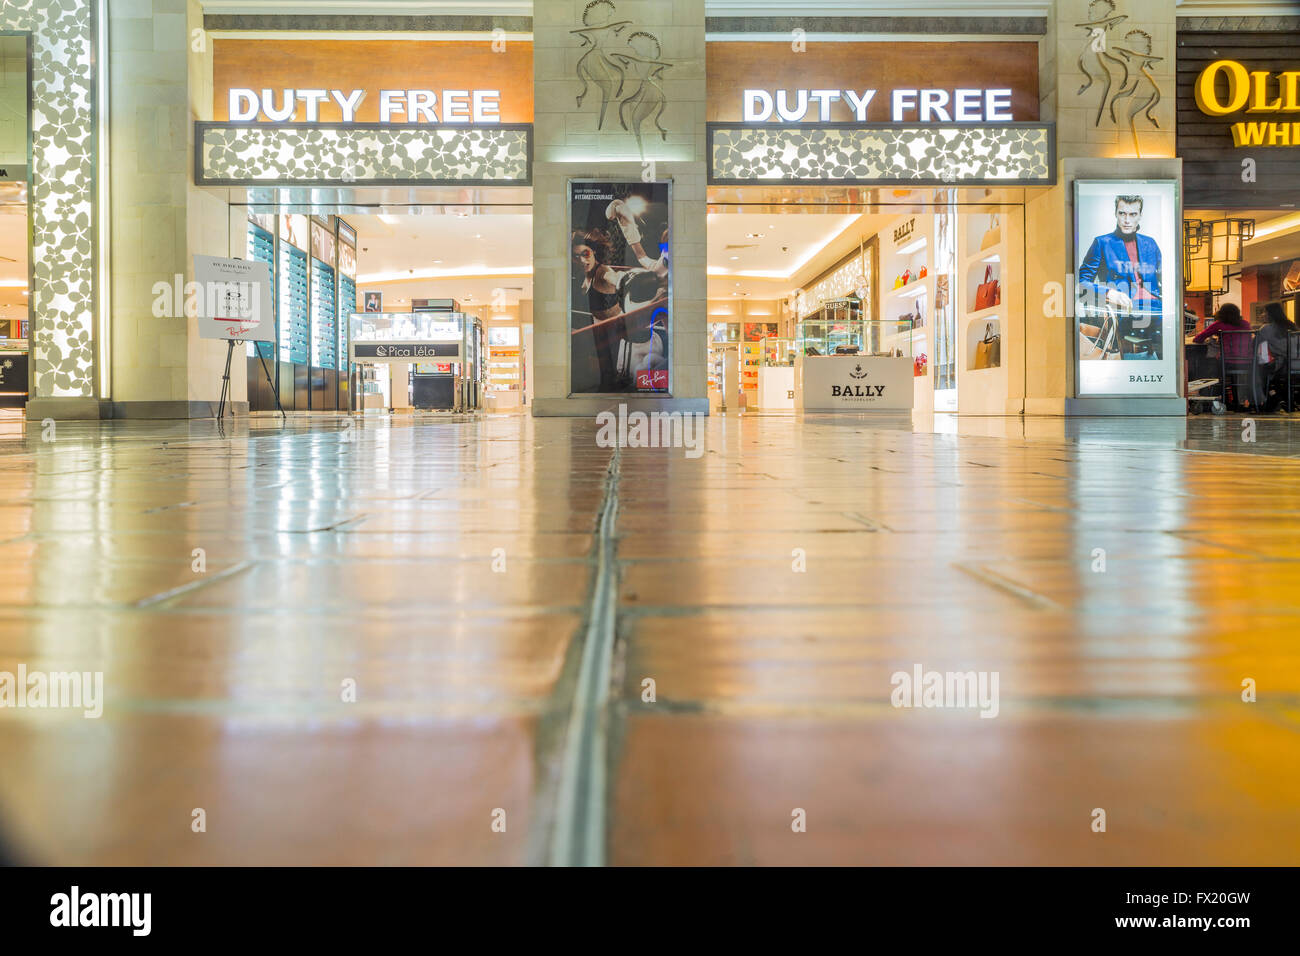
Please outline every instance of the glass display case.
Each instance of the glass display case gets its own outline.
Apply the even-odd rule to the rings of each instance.
[[[452,383],[437,385],[439,397],[433,405],[416,402],[417,407],[454,408],[459,409],[478,408],[486,389],[489,367],[485,357],[485,338],[481,318],[468,313],[436,311],[422,311],[406,313],[353,313],[350,317],[350,345],[355,346],[371,343],[396,342],[406,344],[431,343],[458,343],[459,358],[449,358],[444,364],[450,366],[450,371],[422,377],[429,379],[440,377],[453,379]],[[363,367],[371,362],[363,358],[359,364]],[[365,378],[363,373],[363,394]]]
[[[798,345],[796,339],[781,337],[765,337],[761,342],[760,367],[793,367],[798,353]]]
[[[820,308],[803,319],[797,325],[795,342],[797,354],[819,356],[841,354],[860,354],[866,347],[865,328],[861,303],[855,296],[824,301]]]
[[[847,299],[828,301],[817,311],[797,324],[794,354],[814,356],[838,355],[911,356],[915,321],[911,318],[885,319],[863,319],[859,301],[851,297]]]

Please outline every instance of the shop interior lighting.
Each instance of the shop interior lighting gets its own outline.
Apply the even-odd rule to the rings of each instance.
[[[1253,238],[1255,233],[1255,219],[1227,218],[1208,223],[1209,231],[1209,259],[1213,265],[1226,265],[1240,263],[1243,258],[1243,242]]]
[[[1227,264],[1212,263],[1210,257],[1210,246],[1211,224],[1198,220],[1183,220],[1184,282],[1187,292],[1221,294],[1227,291]]]

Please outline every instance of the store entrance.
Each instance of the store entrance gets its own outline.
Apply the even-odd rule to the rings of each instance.
[[[404,190],[401,197],[379,188],[350,190],[346,204],[232,204],[232,222],[240,222],[245,233],[244,247],[231,253],[269,264],[273,279],[277,341],[247,346],[250,410],[273,412],[276,398],[261,365],[265,360],[285,410],[373,413],[408,413],[424,411],[476,411],[520,413],[528,407],[532,309],[531,249],[532,215],[529,190]]]
[[[30,154],[26,65],[28,61],[26,36],[2,36],[0,40],[0,57],[6,69],[6,82],[0,85],[0,409],[24,409],[29,391],[29,319],[30,287],[28,187],[26,165]]]
[[[1019,414],[1024,390],[1024,189],[711,188],[708,222],[708,367],[711,411],[768,414],[882,408],[978,415]],[[812,395],[822,373],[836,377],[823,394]],[[856,359],[843,368],[822,359],[836,356]],[[731,349],[739,354],[732,374],[726,356]],[[877,390],[895,397],[876,404]],[[723,400],[731,388],[740,401]]]

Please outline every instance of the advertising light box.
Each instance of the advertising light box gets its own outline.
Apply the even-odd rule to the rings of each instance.
[[[1116,180],[1112,181],[1076,181],[1074,194],[1075,232],[1075,315],[1077,395],[1081,397],[1177,397],[1181,338],[1181,286],[1179,276],[1179,213],[1176,181]]]

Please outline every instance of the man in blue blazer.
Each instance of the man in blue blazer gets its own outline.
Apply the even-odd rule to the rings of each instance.
[[[1115,197],[1116,230],[1094,238],[1079,269],[1077,284],[1081,297],[1090,297],[1094,306],[1108,305],[1120,312],[1139,312],[1159,314],[1162,310],[1161,274],[1162,262],[1161,252],[1155,240],[1139,232],[1143,203],[1141,195]]]
[[[1094,238],[1079,268],[1077,279],[1078,297],[1097,311],[1106,306],[1121,316],[1121,326],[1127,331],[1149,331],[1158,338],[1162,301],[1161,279],[1162,259],[1159,247],[1155,240],[1139,232],[1144,199],[1138,195],[1122,195],[1115,198],[1116,227],[1114,231]],[[1157,341],[1156,353],[1162,352]]]

